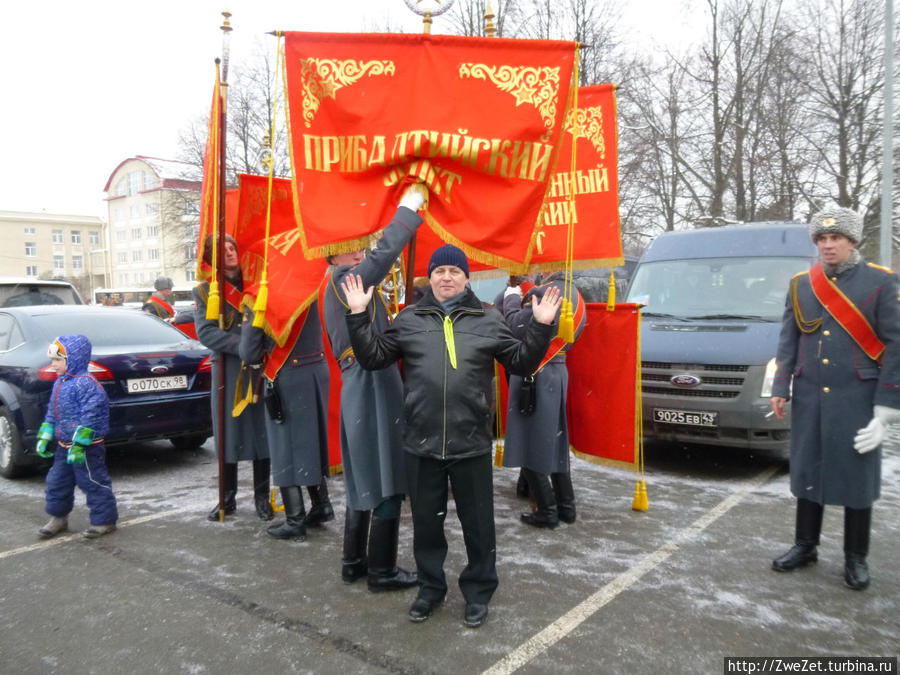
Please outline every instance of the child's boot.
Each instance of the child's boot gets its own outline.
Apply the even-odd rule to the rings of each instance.
[[[92,525],[82,532],[82,535],[86,538],[97,538],[115,531],[116,527],[116,523],[108,523],[110,524]]]
[[[39,536],[45,539],[50,538],[58,534],[67,530],[67,518],[63,517],[57,517],[53,516],[48,523],[39,529]]]

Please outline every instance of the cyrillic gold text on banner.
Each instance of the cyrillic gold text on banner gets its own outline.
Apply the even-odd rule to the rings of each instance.
[[[530,267],[531,271],[549,271],[565,268],[566,240],[569,224],[574,221],[574,269],[622,265],[623,257],[618,205],[617,152],[617,116],[614,84],[601,84],[578,88],[578,102],[575,120],[570,114],[566,121],[563,141],[543,216],[543,226],[535,235],[535,244]],[[574,173],[570,167],[574,141],[576,166]],[[570,196],[573,190],[575,194],[573,211]]]
[[[285,33],[285,63],[296,216],[302,249],[307,258],[366,247],[369,235],[386,226],[408,182],[419,179],[427,184],[431,195],[425,221],[441,240],[459,244],[474,260],[498,267],[519,268],[528,263],[557,160],[570,93],[576,44],[571,42],[428,35]]]

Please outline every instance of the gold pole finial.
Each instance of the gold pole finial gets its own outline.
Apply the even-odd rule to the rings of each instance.
[[[220,27],[223,32],[227,33],[233,30],[230,24],[230,18],[232,15],[232,13],[226,9],[221,12],[222,16],[224,17],[223,21],[223,25]]]
[[[489,0],[486,0],[484,17],[485,21],[485,34],[489,37],[494,37],[496,30],[493,21],[495,17],[491,9]]]
[[[423,16],[423,30],[424,34],[431,34],[431,26],[433,21],[431,11],[426,11]]]
[[[226,9],[221,12],[223,19],[223,23],[220,27],[223,33],[222,60],[222,66],[221,81],[223,86],[227,86],[228,76],[228,69],[230,58],[230,33],[232,29],[230,22],[231,12]]]

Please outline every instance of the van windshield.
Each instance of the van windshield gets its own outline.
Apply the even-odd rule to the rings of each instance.
[[[638,266],[626,300],[646,305],[645,314],[660,314],[683,318],[744,318],[778,322],[783,315],[790,279],[797,273],[810,269],[810,260],[806,258],[766,257],[742,258],[724,257],[715,258],[672,260],[642,263]]]

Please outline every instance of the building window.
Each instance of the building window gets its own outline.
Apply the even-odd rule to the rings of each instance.
[[[147,203],[145,206],[145,211],[146,215],[154,215],[158,214],[158,203]]]
[[[63,231],[54,229],[52,232],[52,242],[55,244],[63,244]]]
[[[155,238],[159,236],[159,225],[151,225],[147,227],[147,234],[148,238]]]
[[[90,231],[88,235],[89,237],[89,242],[91,246],[95,246],[99,245],[100,241],[100,233],[97,231]]]
[[[132,252],[132,262],[142,262],[142,250],[135,250],[133,251]]]
[[[187,281],[194,281],[196,280],[196,276],[195,271],[194,269],[188,269],[185,273],[185,277]]]
[[[129,196],[137,195],[141,190],[141,172],[132,172],[128,174],[128,192]]]
[[[71,238],[72,244],[76,244],[80,245],[82,242],[81,231],[73,230],[71,233]]]
[[[53,255],[53,264],[54,272],[58,272],[65,273],[65,257],[62,255]]]
[[[36,235],[36,231],[35,227],[31,227],[27,226],[25,227],[24,228],[24,235],[29,236],[34,236]]]
[[[117,260],[118,264],[126,264],[128,263],[128,259],[127,252],[123,251],[117,253]]]
[[[137,219],[141,217],[141,210],[139,205],[132,205],[130,208],[130,218],[133,220]]]
[[[127,186],[126,180],[123,178],[118,181],[115,187],[114,196],[126,196]]]
[[[37,249],[36,242],[25,242],[25,257],[36,257],[37,253]]]
[[[83,273],[84,267],[83,256],[76,256],[78,255],[72,257],[72,265],[73,271],[77,274]]]
[[[155,188],[157,185],[156,179],[154,175],[148,172],[142,172],[143,180],[143,190],[149,190]]]
[[[120,207],[117,207],[114,212],[114,219],[116,223],[118,223],[124,220],[124,209]]]
[[[132,241],[134,241],[142,239],[142,230],[139,226],[135,228],[132,228],[131,233],[131,237]]]
[[[159,250],[157,249],[148,249],[148,261],[158,261],[159,259]]]
[[[37,265],[27,265],[25,275],[31,277],[38,277],[38,269]]]
[[[127,242],[127,230],[121,230],[116,232],[116,239],[117,243],[122,243]]]
[[[119,280],[119,284],[124,286],[129,284],[128,273],[120,273],[118,276]]]

